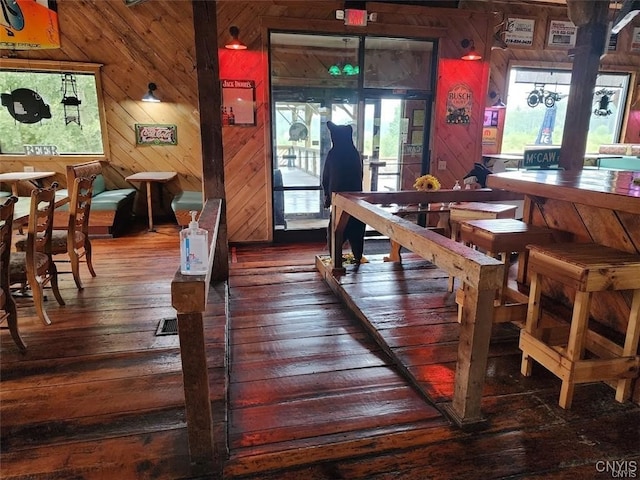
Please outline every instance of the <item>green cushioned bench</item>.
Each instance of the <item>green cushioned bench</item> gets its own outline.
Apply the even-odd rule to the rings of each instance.
[[[196,211],[199,213],[203,207],[203,194],[199,191],[181,191],[175,195],[171,203],[171,207],[174,213],[178,226],[187,227],[191,219],[190,211]]]
[[[107,189],[102,171],[102,166],[99,160],[82,164],[67,166],[67,179],[68,185],[72,185],[76,177],[89,177],[96,174],[93,186],[89,227],[90,235],[107,235],[116,236],[124,230],[131,222],[134,201],[137,190],[132,188]],[[67,229],[68,205],[64,205],[56,209],[56,217],[54,221],[54,228]],[[61,190],[57,192],[57,196],[71,196],[67,190]]]

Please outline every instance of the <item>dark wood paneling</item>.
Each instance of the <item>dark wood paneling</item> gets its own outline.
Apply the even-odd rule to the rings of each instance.
[[[271,169],[268,75],[267,29],[273,19],[278,19],[280,28],[302,31],[331,31],[339,34],[369,32],[381,35],[440,38],[439,58],[458,58],[462,52],[459,41],[470,36],[491,66],[488,91],[496,91],[504,97],[509,62],[568,64],[566,51],[544,49],[548,18],[567,18],[566,7],[518,2],[488,2],[462,1],[458,9],[433,9],[412,5],[370,4],[370,10],[378,12],[378,20],[364,29],[345,26],[335,19],[335,9],[344,7],[341,1],[322,2],[267,0],[263,1],[217,1],[217,26],[218,44],[222,45],[229,37],[228,28],[237,25],[242,39],[250,48],[243,52],[220,51],[220,76],[256,80],[256,127],[223,127],[223,140],[229,240],[235,242],[270,241],[272,228],[270,191]],[[106,178],[112,186],[129,187],[124,177],[137,171],[156,170],[175,170],[179,174],[176,182],[166,187],[171,193],[179,189],[200,190],[202,186],[202,155],[192,5],[187,1],[152,0],[128,8],[122,1],[85,0],[58,2],[61,49],[17,52],[0,51],[2,55],[14,54],[19,58],[101,63],[111,166]],[[533,49],[491,50],[490,37],[502,16],[485,13],[494,10],[532,16],[539,20]],[[134,123],[172,123],[178,126],[178,146],[135,146]],[[482,141],[479,128],[476,136],[469,135],[462,144],[470,147],[464,155],[441,142],[431,157],[445,156],[451,170],[440,174],[447,186],[465,170],[471,160],[463,159]],[[606,54],[601,63],[607,67],[639,67],[639,55],[628,53],[631,40],[632,27],[627,27],[620,33],[617,52]],[[66,165],[84,159],[32,158],[3,161],[1,170],[22,170],[24,165],[34,165],[37,169],[63,171]],[[627,123],[626,141],[640,141],[637,112],[640,99],[640,89],[636,87],[633,102],[637,113]],[[149,82],[157,83],[162,104],[144,104],[139,101]],[[160,215],[168,205],[154,205]],[[138,213],[144,216],[144,202],[140,202]]]

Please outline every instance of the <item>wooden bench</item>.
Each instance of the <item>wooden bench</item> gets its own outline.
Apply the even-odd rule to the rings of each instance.
[[[94,182],[89,227],[89,235],[105,235],[116,236],[122,232],[130,222],[132,215],[134,198],[137,190],[133,188],[125,188],[107,189],[103,171],[103,164],[99,161],[92,161],[80,164],[68,165],[66,169],[67,186],[73,186],[76,178],[96,176]],[[68,205],[57,208],[54,223],[54,229],[66,229],[68,225]],[[71,192],[67,190],[59,190],[56,196],[71,196]]]

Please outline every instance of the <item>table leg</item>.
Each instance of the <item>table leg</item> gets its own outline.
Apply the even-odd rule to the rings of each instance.
[[[149,226],[149,230],[147,231],[153,232],[155,231],[153,223],[153,219],[152,198],[152,182],[148,181],[144,183],[146,183],[147,195],[148,218]]]

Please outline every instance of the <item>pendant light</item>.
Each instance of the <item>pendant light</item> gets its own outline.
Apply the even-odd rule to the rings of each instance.
[[[230,26],[229,32],[231,36],[231,40],[225,44],[225,48],[233,50],[246,50],[247,46],[243,42],[239,40],[239,28],[236,26]]]
[[[468,51],[460,58],[463,60],[472,61],[481,60],[482,56],[475,50],[474,41],[469,39],[463,39],[461,42],[461,46],[466,49],[468,48]]]

